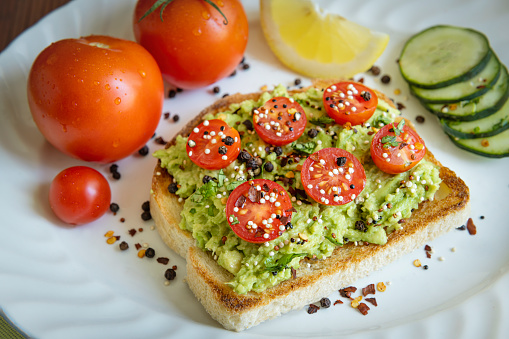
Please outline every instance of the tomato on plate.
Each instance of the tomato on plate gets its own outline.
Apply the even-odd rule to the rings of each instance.
[[[230,164],[236,159],[240,152],[240,147],[241,143],[239,133],[233,128],[227,125],[223,120],[217,119],[206,120],[194,128],[188,139],[186,150],[191,161],[200,167],[206,169],[214,170],[224,168]]]
[[[370,148],[372,158],[376,166],[381,170],[387,173],[396,174],[404,172],[412,168],[425,156],[426,150],[424,142],[420,137],[415,130],[410,128],[403,118],[401,121],[386,125],[379,130],[375,135],[372,140]]]
[[[289,196],[282,186],[270,180],[264,179],[253,179],[238,186],[230,195],[227,201],[226,208],[226,215],[229,224],[232,229],[240,238],[252,243],[261,243],[275,239],[281,235],[286,229],[286,227],[292,227],[290,222],[293,210],[292,204]]]
[[[109,184],[103,175],[94,169],[84,166],[74,166],[66,169],[60,172],[53,180],[50,186],[49,195],[49,200],[51,208],[59,219],[67,223],[74,225],[82,225],[94,221],[103,215],[109,209],[111,198],[111,192]]]
[[[66,39],[55,42],[42,51],[33,63],[28,80],[28,102],[35,123],[46,139],[59,150],[71,156],[82,160],[107,163],[121,159],[134,153],[143,147],[152,136],[160,120],[164,96],[164,84],[156,62],[144,48],[134,42],[105,36],[91,36],[78,39]]]
[[[365,186],[366,182],[366,177],[364,169],[362,165],[353,154],[339,148],[324,148],[314,153],[305,160],[301,172],[301,180],[307,194],[316,201],[322,204],[329,205],[340,205],[348,203],[353,200],[361,193]]]
[[[378,98],[374,91],[367,87],[359,83],[346,81],[331,85],[324,91],[323,98],[324,106],[327,114],[339,124],[343,125],[349,123],[352,125],[359,125],[366,121],[372,116],[376,109],[378,102]]]
[[[157,1],[154,0],[138,0],[134,12],[133,24],[136,41],[146,48],[156,59],[165,80],[181,88],[188,89],[197,88],[209,85],[233,73],[241,61],[248,41],[248,24],[247,17],[239,0],[228,0],[214,1],[218,9],[203,0],[179,0],[167,1],[163,5],[159,0],[160,7],[141,19]]]
[[[253,111],[253,122],[255,130],[262,140],[273,145],[280,146],[288,144],[298,139],[304,132],[307,122],[307,118],[303,108],[291,98],[281,97],[274,97],[266,102],[262,107],[258,108]]]

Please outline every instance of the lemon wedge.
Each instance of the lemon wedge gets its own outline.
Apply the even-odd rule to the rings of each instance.
[[[349,78],[358,73],[368,70],[380,56],[387,46],[389,39],[387,34],[376,32],[346,19],[336,14],[324,12],[321,8],[310,0],[260,0],[260,14],[262,28],[266,39],[271,49],[281,62],[293,70],[304,75],[315,78]]]

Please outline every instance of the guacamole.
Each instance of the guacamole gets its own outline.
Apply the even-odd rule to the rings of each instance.
[[[422,200],[432,199],[440,184],[439,171],[435,165],[423,159],[412,170],[396,175],[385,174],[373,164],[370,154],[370,143],[377,129],[392,122],[401,113],[381,100],[373,116],[364,125],[344,126],[333,123],[323,108],[322,91],[314,88],[291,96],[304,108],[308,121],[304,134],[296,141],[280,148],[269,145],[260,139],[252,127],[252,110],[263,105],[269,99],[276,96],[290,96],[285,87],[279,86],[271,92],[264,93],[257,101],[249,100],[231,105],[227,111],[204,116],[203,120],[222,119],[241,133],[241,148],[264,163],[268,162],[272,164],[270,173],[262,164],[256,171],[246,167],[246,163],[237,160],[222,170],[208,170],[200,168],[190,161],[186,152],[187,137],[177,137],[175,145],[154,154],[179,185],[176,194],[185,200],[180,227],[191,232],[199,247],[212,253],[216,262],[235,276],[228,284],[238,293],[259,292],[292,277],[292,269],[298,268],[300,260],[304,257],[321,259],[329,257],[335,248],[350,242],[382,245],[386,243],[388,234],[404,227],[404,219],[408,218]],[[288,229],[278,238],[261,244],[250,243],[239,238],[231,229],[226,219],[225,208],[227,197],[240,183],[253,178],[263,178],[275,181],[285,188],[290,195],[295,210],[291,219],[292,228]],[[354,201],[341,206],[328,206],[317,203],[306,195],[300,179],[300,168],[309,154],[326,147],[338,147],[353,153],[363,165],[367,178],[364,190]],[[207,175],[215,180],[202,180]]]

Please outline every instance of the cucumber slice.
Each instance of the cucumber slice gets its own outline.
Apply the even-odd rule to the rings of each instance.
[[[494,53],[491,53],[491,59],[483,70],[473,78],[441,88],[435,89],[426,89],[410,86],[410,91],[422,101],[420,102],[429,103],[453,103],[459,101],[471,100],[485,93],[493,87],[501,73],[502,66]]]
[[[406,42],[399,59],[400,71],[405,80],[416,87],[432,89],[444,87],[471,78],[481,72],[490,59],[490,49],[488,39],[481,33],[472,29],[443,25],[438,25],[427,29],[415,35]]]
[[[484,94],[471,100],[457,102],[450,104],[424,104],[426,109],[438,117],[451,120],[464,121],[470,121],[484,118],[498,111],[506,102],[509,97],[509,79],[506,67],[502,66],[502,72],[498,80],[492,88]]]
[[[509,129],[492,137],[483,138],[469,139],[461,139],[450,136],[451,140],[459,147],[470,152],[483,156],[493,158],[500,158],[509,156]]]
[[[440,121],[445,132],[452,136],[465,139],[482,138],[496,135],[509,128],[509,100],[502,107],[502,108],[494,114],[484,118],[472,121],[465,122],[442,119]]]

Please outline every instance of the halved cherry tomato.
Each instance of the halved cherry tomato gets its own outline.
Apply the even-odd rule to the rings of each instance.
[[[270,144],[280,146],[288,144],[298,139],[304,132],[307,122],[307,118],[303,108],[291,98],[281,97],[274,97],[266,102],[263,106],[253,111],[253,121],[255,129],[261,139]]]
[[[100,173],[94,169],[84,166],[74,166],[61,171],[53,180],[50,186],[49,193],[49,198],[50,206],[58,218],[67,223],[75,225],[85,224],[93,221],[99,218],[109,209],[111,197],[111,192],[109,184],[105,177]]]
[[[226,210],[226,214],[228,222],[233,231],[242,239],[252,243],[261,243],[275,239],[283,233],[289,225],[293,210],[290,198],[288,194],[282,186],[270,180],[264,179],[253,179],[238,186],[230,195],[227,201]]]
[[[366,178],[364,168],[354,155],[340,148],[324,148],[314,153],[306,159],[302,167],[301,174],[301,180],[307,194],[316,201],[322,204],[329,205],[340,205],[348,203],[353,200],[361,193],[365,186]]]
[[[424,142],[416,132],[406,124],[404,118],[398,123],[394,123],[386,125],[377,132],[373,138],[370,149],[372,158],[376,166],[381,170],[387,173],[394,174],[405,172],[415,166],[424,156],[426,152],[426,148]]]
[[[324,91],[323,100],[325,109],[329,117],[333,118],[337,123],[342,125],[348,122],[352,125],[359,125],[366,121],[372,116],[376,109],[378,102],[377,95],[369,88],[359,83],[353,82],[341,82],[330,86]]]
[[[188,139],[186,148],[189,158],[197,165],[205,169],[215,170],[227,167],[231,163],[235,160],[240,152],[240,145],[241,145],[239,133],[235,129],[230,127],[223,120],[217,119],[206,120],[194,128]]]

